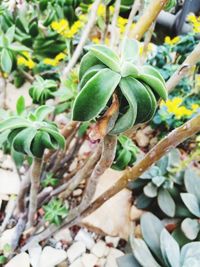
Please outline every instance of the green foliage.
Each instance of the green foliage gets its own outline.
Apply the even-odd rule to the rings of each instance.
[[[39,105],[45,104],[46,100],[47,100],[54,97],[52,93],[56,91],[57,87],[57,83],[53,80],[47,80],[49,79],[44,80],[41,76],[36,76],[35,79],[36,79],[32,85],[29,90],[29,93],[32,99],[33,99],[33,103],[41,104]]]
[[[64,204],[63,204],[61,200],[56,199],[52,199],[48,204],[43,206],[43,208],[45,212],[45,217],[44,215],[45,220],[49,222],[58,226],[61,224],[63,218],[67,216],[68,212],[68,210]]]
[[[167,11],[169,11],[176,6],[177,2],[176,0],[168,0],[165,6],[164,5],[164,10]]]
[[[188,168],[185,173],[184,178],[184,182],[186,190],[186,193],[181,193],[181,197],[185,205],[191,214],[192,216],[189,218],[184,219],[182,223],[181,224],[181,229],[184,234],[188,239],[192,240],[196,239],[198,235],[200,232],[200,220],[199,222],[200,214],[200,196],[199,192],[200,188],[200,173],[194,170],[196,169],[192,168]]]
[[[4,265],[5,264],[7,260],[5,256],[1,255],[0,256],[0,265]]]
[[[198,266],[200,261],[200,242],[192,242],[185,245],[181,248],[173,237],[164,227],[161,221],[154,215],[150,213],[145,213],[141,219],[141,228],[143,239],[136,238],[132,235],[130,241],[133,253],[133,257],[126,258],[128,257],[126,256],[118,259],[118,267],[128,267],[130,266],[135,267],[182,267]]]
[[[65,141],[63,136],[59,132],[57,126],[51,122],[45,121],[46,116],[53,111],[53,108],[48,106],[43,105],[43,106],[38,107],[35,111],[30,113],[23,116],[12,116],[0,122],[0,142],[3,146],[6,142],[11,146],[11,150],[19,153],[33,157],[38,157],[39,159],[43,155],[45,148],[52,149],[64,148]],[[18,111],[21,115],[22,110],[18,108]]]
[[[41,183],[43,187],[51,186],[54,187],[58,185],[59,181],[59,179],[55,178],[54,178],[52,173],[47,173],[45,178],[44,181],[43,179]]]
[[[79,73],[80,85],[80,91],[75,100],[72,113],[73,120],[82,121],[88,121],[96,118],[99,116],[108,108],[112,94],[116,92],[120,102],[120,110],[118,118],[114,127],[111,132],[113,134],[119,134],[131,128],[134,124],[144,122],[150,120],[153,116],[155,112],[157,99],[160,97],[166,101],[167,93],[163,78],[157,70],[150,66],[137,67],[138,51],[138,45],[136,41],[128,39],[124,43],[120,59],[116,53],[109,48],[103,45],[95,45],[90,47],[88,52],[81,60]],[[146,108],[144,110],[144,104]]]
[[[13,26],[9,28],[5,33],[3,32],[0,33],[0,66],[1,70],[7,73],[10,73],[16,61],[16,55],[23,51],[28,51],[30,50],[26,47],[20,44],[14,42],[15,30],[15,26]]]
[[[123,170],[128,166],[132,166],[135,161],[136,161],[138,150],[136,146],[134,144],[131,139],[124,135],[120,135],[118,138],[117,147],[116,153],[114,161],[112,165],[112,168],[116,170]]]
[[[135,203],[138,208],[143,208],[152,207],[153,203],[159,206],[159,207],[166,215],[170,217],[174,217],[176,212],[176,206],[180,204],[181,201],[179,196],[179,192],[183,186],[183,171],[175,172],[174,169],[179,166],[181,160],[179,151],[176,149],[172,149],[169,153],[159,160],[155,165],[151,167],[139,177],[139,180],[137,180],[130,185],[133,190],[136,197]]]

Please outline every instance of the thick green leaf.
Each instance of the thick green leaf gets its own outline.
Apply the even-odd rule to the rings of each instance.
[[[99,64],[103,64],[102,63],[97,57],[92,54],[92,52],[89,52],[85,54],[82,58],[81,63],[80,61],[79,76],[79,80],[81,80],[83,76],[86,72],[88,70],[95,65]]]
[[[191,167],[186,169],[184,177],[184,181],[187,192],[192,194],[195,195],[198,200],[199,204],[200,202],[200,176],[198,172],[193,168]]]
[[[120,170],[124,170],[128,165],[131,159],[131,152],[124,149],[123,148],[116,160],[112,166],[113,169]]]
[[[17,114],[20,115],[25,111],[25,100],[23,96],[22,96],[18,98],[16,106]]]
[[[200,217],[200,203],[198,201],[197,197],[194,195],[190,193],[181,193],[181,197],[184,203],[191,213],[197,216],[198,217]]]
[[[133,39],[127,38],[126,37],[123,41],[122,46],[122,51],[121,56],[124,61],[128,61],[133,62],[137,60],[139,56],[139,45],[138,41]]]
[[[139,70],[138,69],[133,63],[129,62],[124,62],[121,68],[121,76],[124,77],[130,76],[134,78],[137,78],[139,74]]]
[[[38,107],[34,113],[34,114],[38,121],[43,121],[47,116],[48,115],[54,111],[54,107],[52,106],[43,105],[39,107]]]
[[[94,56],[98,58],[101,62],[107,66],[112,70],[116,72],[120,72],[120,62],[119,58],[115,52],[106,46],[104,45],[95,45],[91,47],[90,50]]]
[[[27,120],[21,117],[11,117],[5,120],[0,122],[0,133],[9,129],[23,128],[31,126],[31,122],[30,122]]]
[[[30,51],[32,50],[27,47],[23,45],[16,43],[12,43],[11,45],[10,43],[9,49],[16,52],[20,52],[27,51],[32,52]]]
[[[9,43],[13,43],[12,42],[14,38],[15,30],[15,26],[14,25],[8,29],[6,33],[6,37],[8,38]]]
[[[149,182],[143,189],[144,194],[149,197],[152,198],[156,197],[157,195],[157,186],[156,186],[151,182]]]
[[[131,254],[126,254],[128,255],[125,255],[116,259],[118,267],[141,267],[141,265],[136,261],[135,257]]]
[[[122,78],[120,82],[120,87],[124,97],[125,97],[128,103],[129,104],[128,109],[125,114],[122,115],[117,121],[114,127],[110,133],[113,134],[118,134],[123,132],[133,127],[134,124],[137,116],[137,100],[135,97],[135,95],[130,85],[127,80],[128,78]]]
[[[8,50],[9,49],[3,48],[1,52],[1,67],[4,72],[9,73],[11,72],[12,68],[12,63],[13,65],[12,59]]]
[[[191,240],[194,240],[197,236],[200,230],[200,224],[197,219],[193,219],[187,218],[181,223],[181,228],[186,237]]]
[[[172,267],[180,267],[180,249],[178,244],[173,237],[169,234],[167,230],[163,229],[160,236],[160,241],[161,251],[164,259],[167,266]]]
[[[31,144],[36,134],[37,130],[36,128],[30,127],[31,128],[27,128],[19,132],[15,137],[13,141],[13,148],[18,152],[26,154],[29,156],[33,156],[32,152],[31,151]]]
[[[142,81],[144,82],[156,93],[164,100],[168,99],[167,98],[167,91],[165,85],[156,77],[152,75],[146,74],[140,74],[138,78]]]
[[[161,222],[156,216],[151,213],[147,212],[148,213],[143,214],[141,218],[141,228],[143,237],[145,241],[151,250],[160,260],[162,263],[162,258],[160,246],[160,234],[164,227]]]
[[[138,239],[133,237],[132,239],[131,237],[131,245],[133,252],[134,255],[138,262],[144,267],[151,267],[149,266],[156,267],[161,267],[156,261],[152,255],[149,249],[145,243],[142,239]]]
[[[46,127],[42,128],[42,130],[47,132],[51,137],[52,138],[54,138],[57,143],[57,145],[58,145],[60,149],[64,149],[65,143],[65,138],[58,132],[50,128],[44,128]]]
[[[164,183],[165,179],[165,177],[163,176],[156,176],[152,178],[152,182],[158,187],[159,187]]]
[[[119,82],[121,77],[120,75],[114,72],[109,69],[104,69],[100,71],[97,74],[87,82],[80,92],[76,98],[73,106],[72,119],[78,121],[88,121],[94,118],[105,108],[107,103],[111,97]]]
[[[174,217],[175,213],[175,203],[169,192],[165,189],[161,188],[159,191],[158,196],[158,204],[161,210],[166,214],[171,217]]]
[[[142,71],[146,74],[152,75],[156,77],[165,85],[165,81],[164,79],[158,70],[154,67],[147,65],[146,65],[142,67]]]
[[[106,66],[102,64],[97,64],[99,65],[95,65],[86,71],[81,80],[79,85],[80,91],[84,86],[90,79],[91,78],[95,75],[98,71],[106,68]]]
[[[180,266],[187,267],[197,267],[199,266],[200,258],[200,242],[192,242],[183,246],[181,250],[181,259]]]

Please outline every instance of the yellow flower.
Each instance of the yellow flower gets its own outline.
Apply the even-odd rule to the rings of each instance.
[[[59,62],[60,61],[66,58],[66,54],[65,54],[63,52],[59,53],[55,58],[55,61]]]
[[[105,14],[105,5],[101,4],[100,4],[97,11],[97,15],[100,16],[104,16]]]
[[[24,51],[21,53],[25,56],[18,56],[17,60],[17,64],[19,65],[23,65],[29,68],[29,69],[33,69],[34,68],[36,64],[31,58],[31,56],[29,52],[25,51]]]
[[[193,31],[196,33],[200,33],[200,17],[196,17],[193,13],[190,13],[187,17],[188,20],[191,24],[193,28]]]
[[[49,58],[45,58],[43,61],[44,64],[54,66],[54,67],[58,65],[59,64],[61,60],[65,59],[66,55],[66,54],[62,52],[60,53],[53,59]]]
[[[82,29],[83,24],[80,20],[75,22],[70,29],[68,21],[64,19],[59,20],[61,21],[53,21],[51,24],[52,29],[63,36],[70,39],[78,32],[81,27]]]
[[[170,45],[174,45],[180,41],[180,37],[178,36],[177,36],[172,39],[168,36],[166,36],[164,41],[166,45],[167,44]]]
[[[128,20],[127,19],[122,17],[118,17],[117,26],[119,27],[120,31],[120,33],[124,33],[126,24],[127,24]]]
[[[43,61],[44,64],[54,66],[54,67],[58,65],[58,62],[54,59],[49,58],[45,58]]]
[[[97,37],[92,37],[92,42],[96,44],[99,44],[100,43],[100,39]]]
[[[191,107],[193,112],[196,112],[199,107],[200,109],[200,106],[197,104],[192,104]]]

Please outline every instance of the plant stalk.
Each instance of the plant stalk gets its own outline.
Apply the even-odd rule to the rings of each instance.
[[[28,226],[33,226],[35,221],[35,216],[37,208],[37,197],[40,185],[40,178],[42,166],[43,161],[42,158],[36,158],[36,156],[33,160],[33,163],[31,167],[31,179],[30,198],[29,208],[28,221]]]
[[[136,39],[139,40],[143,37],[144,33],[149,29],[151,25],[156,19],[158,15],[163,8],[167,2],[169,0],[152,0],[144,13],[139,19],[134,28],[131,35]]]

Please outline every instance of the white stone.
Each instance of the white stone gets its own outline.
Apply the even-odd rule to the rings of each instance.
[[[109,255],[111,255],[115,258],[117,258],[122,256],[125,254],[123,252],[115,248],[110,248]]]
[[[11,243],[13,236],[13,235],[15,231],[15,227],[14,227],[11,229],[5,230],[2,234],[0,238],[0,251],[4,250],[3,249],[6,244],[11,244]]]
[[[104,267],[106,263],[107,259],[106,261],[106,258],[100,258],[99,260],[98,258],[97,265],[99,267]]]
[[[103,232],[107,235],[112,236],[118,236],[123,239],[128,240],[131,230],[130,210],[131,206],[131,197],[132,197],[131,193],[128,189],[124,189],[107,201],[99,208],[94,212],[83,220],[82,222],[87,228],[92,229],[97,228],[97,231]],[[100,178],[97,187],[93,201],[99,196],[116,183],[119,179],[123,173],[123,172],[116,171],[108,168]]]
[[[120,237],[115,237],[107,236],[106,235],[105,240],[107,244],[112,243],[114,247],[117,247],[118,243],[119,243]]]
[[[15,165],[13,160],[12,160],[10,156],[7,156],[3,161],[1,165],[1,166],[3,169],[7,169],[14,170],[15,169]]]
[[[81,258],[81,260],[83,264],[84,267],[94,267],[97,263],[98,259],[95,255],[87,253],[85,253]]]
[[[72,238],[70,230],[68,228],[64,228],[60,230],[54,234],[54,239],[57,241],[63,240],[67,242],[67,243],[71,243],[73,239]]]
[[[116,260],[117,259],[113,256],[111,255],[110,254],[107,258],[106,262],[105,267],[118,267]]]
[[[24,253],[21,253],[17,255],[8,262],[5,266],[6,267],[30,267],[30,263],[29,256],[27,253],[23,252]]]
[[[78,241],[74,243],[73,243],[67,251],[67,256],[69,260],[70,264],[71,263],[78,258],[83,254],[86,252],[86,247],[84,243],[79,241]]]
[[[38,267],[40,258],[42,251],[42,249],[40,245],[39,244],[37,245],[33,247],[32,247],[28,250],[30,258],[30,262],[32,266],[33,267]]]
[[[10,195],[14,194],[18,194],[20,186],[20,180],[18,174],[15,172],[2,169],[0,169],[0,194],[6,194]]]
[[[39,267],[53,267],[58,264],[65,260],[67,257],[67,253],[63,250],[55,249],[49,246],[47,246],[43,249],[39,262]]]
[[[123,252],[119,250],[114,248],[110,248],[110,251],[108,256],[107,259],[105,267],[118,267],[116,260],[119,257],[123,256],[124,254]]]
[[[73,191],[72,195],[75,197],[77,197],[81,195],[82,193],[82,189],[77,189]]]
[[[93,247],[91,250],[91,252],[95,255],[100,258],[104,256],[108,255],[109,251],[109,247],[107,247],[105,242],[101,240],[99,240]]]
[[[91,250],[91,249],[95,244],[95,243],[92,237],[90,236],[92,235],[83,229],[80,229],[76,236],[75,237],[75,241],[80,241],[84,243],[87,249]]]
[[[84,267],[83,262],[82,264],[81,258],[79,258],[73,262],[69,267]]]
[[[139,219],[143,213],[143,211],[137,208],[133,205],[131,208],[130,213],[130,219],[134,221]]]

